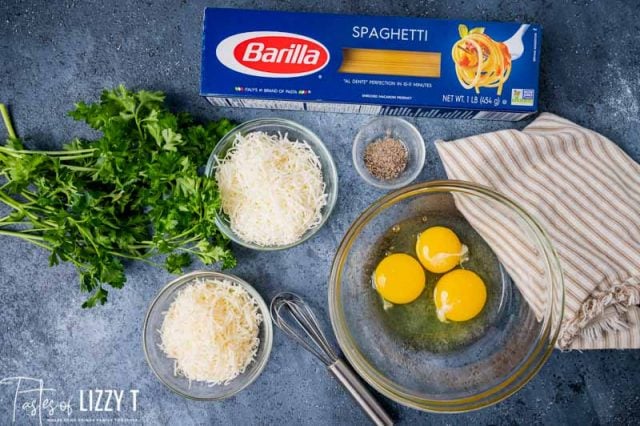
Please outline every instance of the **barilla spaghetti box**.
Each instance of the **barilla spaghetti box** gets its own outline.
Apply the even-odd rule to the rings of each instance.
[[[541,28],[536,25],[509,23],[326,14],[207,8],[205,12],[200,93],[216,106],[359,113],[424,117],[490,119],[516,121],[535,113],[537,105]]]

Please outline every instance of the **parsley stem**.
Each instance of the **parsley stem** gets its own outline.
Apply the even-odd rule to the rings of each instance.
[[[29,225],[30,223],[31,222],[21,221],[5,221],[4,219],[10,218],[8,217],[10,216],[6,216],[2,218],[0,218],[0,227],[2,227],[12,225]],[[45,229],[40,229],[43,230],[47,230]]]
[[[82,154],[66,156],[61,156],[57,157],[59,160],[64,161],[76,160],[81,159],[87,158],[91,158],[95,155],[92,153],[85,153],[87,154]]]
[[[10,207],[14,208],[14,209],[24,213],[28,215],[32,218],[37,219],[37,216],[34,215],[26,210],[22,204],[18,201],[17,201],[10,197],[2,191],[0,191],[0,200]]]
[[[78,150],[74,150],[64,151],[65,150],[57,151],[29,150],[19,150],[13,149],[9,147],[4,146],[0,146],[0,151],[11,154],[39,154],[53,156],[69,156],[77,154],[86,154],[94,152],[98,149],[96,148],[90,148]]]
[[[184,245],[188,244],[192,242],[194,242],[202,238],[201,236],[197,235],[194,236],[188,239],[181,241],[181,244]]]
[[[47,220],[43,220],[31,211],[29,210],[39,210],[46,213],[48,210],[35,206],[30,206],[26,204],[20,203],[19,201],[15,200],[0,190],[0,200],[10,207],[24,214],[32,219],[33,223],[41,223],[49,226],[53,228],[58,227],[54,222]]]
[[[127,246],[128,248],[136,250],[141,249],[148,249],[152,248],[152,245],[150,244],[138,244],[134,245],[131,245]]]
[[[185,247],[178,247],[177,250],[190,253],[195,255],[199,253],[198,252],[192,249]]]
[[[49,229],[45,228],[29,228],[21,230],[18,232],[24,233],[39,232],[46,231]]]
[[[38,222],[35,218],[31,222],[27,221],[18,221],[10,220],[12,215],[8,215],[0,218],[0,227],[12,225],[29,225],[34,226],[34,224],[40,225],[40,228],[31,228],[19,231],[21,232],[38,231],[45,231],[53,229],[57,227],[57,225],[50,221],[46,221]]]
[[[98,170],[94,168],[92,168],[79,166],[75,166],[62,164],[61,167],[63,167],[76,171],[95,172]]]
[[[148,264],[156,267],[161,266],[161,265],[157,263],[143,257],[139,256],[134,256],[114,251],[107,251],[107,254],[108,253],[115,256],[124,258],[132,260],[136,260],[144,262]]]
[[[6,128],[9,136],[12,139],[16,139],[17,137],[7,108],[5,104],[0,103],[0,114],[1,114]]]
[[[73,221],[73,222],[78,230],[84,237],[93,247],[97,254],[101,251],[94,241],[94,239],[90,232],[82,226],[80,225],[78,221]]]
[[[23,191],[19,194],[23,197],[30,202],[34,203],[36,200],[34,196],[32,194],[27,191]]]
[[[185,238],[185,237],[194,232],[194,228],[191,228],[187,230],[178,235],[163,239],[166,241],[173,241]],[[142,241],[141,243],[145,244],[154,245],[153,241]],[[192,237],[188,242],[197,240],[198,238],[196,237]]]
[[[39,242],[44,241],[43,237],[36,235],[25,234],[21,232],[17,231],[13,231],[0,229],[0,235],[12,236],[14,237],[21,238],[28,241],[35,243]],[[40,246],[49,249],[49,247],[41,242]]]
[[[145,140],[144,135],[142,131],[140,121],[138,115],[139,112],[143,104],[144,103],[140,103],[135,109],[134,111],[134,115],[135,121],[138,131],[141,140]]]

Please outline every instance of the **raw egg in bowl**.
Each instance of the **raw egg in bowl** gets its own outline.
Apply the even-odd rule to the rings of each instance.
[[[402,404],[427,411],[460,412],[486,407],[511,395],[527,383],[543,365],[553,350],[559,331],[564,303],[562,275],[557,257],[546,234],[536,220],[515,203],[493,190],[467,182],[453,181],[432,181],[404,188],[388,194],[369,207],[351,226],[339,247],[333,262],[329,286],[329,305],[332,325],[343,352],[359,374],[377,391]],[[534,278],[545,290],[533,298],[526,290]],[[523,273],[525,263],[535,270],[535,276]]]

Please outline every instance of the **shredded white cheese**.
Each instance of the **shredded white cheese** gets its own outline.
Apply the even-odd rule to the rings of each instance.
[[[238,285],[227,280],[198,279],[192,284],[186,286],[179,292],[166,313],[160,330],[161,338],[161,348],[169,358],[174,359],[175,375],[181,374],[191,381],[201,381],[213,385],[226,384],[244,372],[247,366],[253,361],[259,345],[258,333],[262,319],[255,301],[247,291]]]
[[[224,158],[219,161],[215,176],[220,190],[223,211],[229,218],[232,230],[244,240],[262,246],[278,246],[290,244],[299,240],[306,231],[318,225],[322,219],[322,209],[327,203],[321,164],[318,157],[305,141],[291,141],[286,134],[270,135],[264,132],[256,131],[244,135],[237,134],[233,145]]]

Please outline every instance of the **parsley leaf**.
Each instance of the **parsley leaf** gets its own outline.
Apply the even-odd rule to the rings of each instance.
[[[173,253],[166,257],[165,264],[166,268],[169,272],[174,273],[183,273],[183,268],[190,265],[192,261],[188,253]]]

